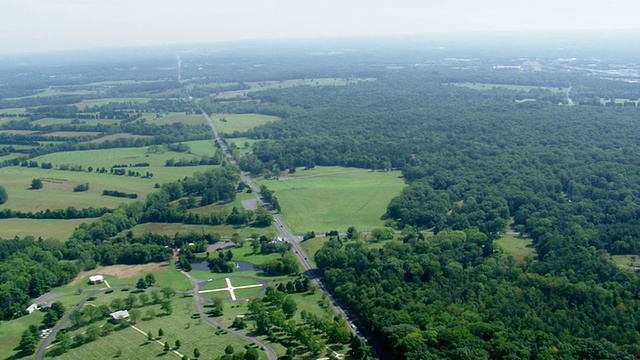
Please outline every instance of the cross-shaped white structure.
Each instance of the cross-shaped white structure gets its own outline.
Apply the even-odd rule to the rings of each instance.
[[[258,284],[241,286],[236,287],[232,286],[232,285],[229,278],[226,278],[227,288],[222,288],[210,290],[202,290],[198,292],[201,293],[206,293],[222,291],[229,291],[229,293],[233,301],[237,300],[235,294],[234,290],[239,289],[251,288],[255,287],[259,287],[263,286],[262,284]]]

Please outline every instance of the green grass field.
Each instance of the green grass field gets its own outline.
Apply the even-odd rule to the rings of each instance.
[[[108,104],[114,102],[126,103],[130,102],[135,103],[145,103],[151,100],[148,98],[105,98],[103,99],[94,99],[84,100],[78,103],[72,104],[73,105],[78,106],[79,109],[85,109],[89,106],[99,106]]]
[[[178,338],[181,342],[181,346],[177,351],[192,358],[194,348],[198,348],[201,354],[201,359],[214,359],[224,354],[225,347],[230,344],[238,351],[243,350],[245,345],[250,344],[241,339],[231,335],[219,332],[213,327],[199,319],[192,319],[191,315],[195,313],[195,308],[192,297],[185,298],[178,296],[172,300],[174,312],[167,316],[157,316],[150,320],[140,320],[134,325],[143,332],[141,333],[130,327],[120,331],[116,331],[105,337],[71,350],[59,358],[68,359],[102,359],[115,357],[116,353],[121,349],[123,359],[147,359],[156,358],[179,359],[180,357],[174,353],[164,353],[162,344],[167,341],[172,347]],[[156,336],[161,327],[165,333],[160,339],[161,344],[148,341],[146,335],[149,330]],[[144,314],[147,307],[140,308]]]
[[[106,141],[112,141],[116,139],[123,138],[131,138],[135,139],[140,138],[147,138],[151,136],[141,135],[139,135],[127,133],[118,133],[116,134],[112,134],[88,141],[87,143],[102,143]]]
[[[253,227],[237,228],[227,225],[219,225],[215,226],[205,225],[195,225],[175,223],[146,223],[144,224],[138,225],[131,229],[134,235],[138,236],[147,233],[154,233],[172,236],[176,234],[176,232],[185,233],[189,232],[206,233],[212,232],[217,233],[223,238],[230,238],[234,233],[238,233],[241,237],[246,238],[250,237],[252,233],[257,233],[259,235],[273,235],[275,230],[268,228],[255,228]]]
[[[333,167],[319,167],[304,172],[301,167],[295,174],[282,176],[279,180],[259,180],[259,185],[263,184],[275,192],[282,208],[283,218],[287,225],[293,232],[301,234],[311,230],[321,233],[335,229],[345,231],[351,224],[361,231],[368,230],[383,226],[382,217],[390,200],[399,194],[405,184],[401,177],[400,172],[374,172],[367,170]]]
[[[19,352],[14,349],[19,345],[22,334],[26,330],[27,330],[30,325],[40,326],[44,317],[44,312],[37,311],[31,314],[22,316],[18,318],[2,322],[0,326],[0,346],[0,355],[2,359],[12,359]]]
[[[640,265],[640,256],[634,255],[612,255],[610,258],[619,268],[631,271],[638,271],[640,268],[635,266]],[[632,257],[634,257],[634,261],[632,261]],[[634,264],[634,267],[629,265]]]
[[[555,87],[533,86],[502,84],[473,83],[470,82],[464,82],[460,83],[450,83],[444,85],[451,85],[465,87],[476,90],[490,90],[493,88],[502,88],[511,90],[522,91],[527,91],[535,89],[542,89],[551,91],[557,93],[566,93],[569,88],[561,87]]]
[[[30,235],[37,239],[40,237],[44,239],[52,238],[65,241],[70,237],[74,229],[78,227],[81,223],[85,222],[89,223],[95,220],[95,218],[63,220],[41,219],[0,219],[0,238],[7,239],[11,239],[16,236],[23,238]]]
[[[307,256],[310,261],[315,265],[315,261],[314,256],[330,238],[322,236],[322,237],[312,238],[301,243],[301,247]]]
[[[494,245],[495,247],[503,250],[505,255],[510,255],[514,257],[517,261],[523,261],[526,256],[533,258],[535,258],[536,253],[532,245],[532,240],[528,238],[523,238],[518,235],[509,234],[505,234],[499,239],[494,241]]]
[[[213,121],[216,128],[222,133],[232,134],[235,131],[242,132],[267,123],[280,120],[280,117],[257,114],[213,114],[210,116]],[[221,119],[226,119],[226,121],[221,121]]]
[[[151,113],[143,113],[143,117],[150,123],[158,125],[164,125],[176,123],[191,124],[189,125],[207,124],[206,120],[204,116],[200,114],[196,114],[186,115],[185,113],[171,112],[164,114],[160,114],[160,116],[156,116],[159,114]]]
[[[191,153],[200,156],[212,156],[215,152],[215,148],[213,140],[200,140],[196,141],[183,142],[187,145],[191,148],[190,149]]]
[[[241,154],[246,154],[252,151],[252,147],[253,145],[257,140],[246,138],[226,138],[225,140],[228,146],[232,145],[230,144],[235,144],[237,151]],[[247,148],[244,144],[248,144]]]
[[[376,79],[370,78],[351,78],[347,79],[343,78],[315,78],[313,79],[295,79],[279,81],[246,82],[245,84],[249,85],[251,89],[229,91],[218,94],[215,98],[223,99],[242,98],[248,93],[262,90],[287,88],[297,86],[343,86],[360,82],[369,81],[373,81]]]

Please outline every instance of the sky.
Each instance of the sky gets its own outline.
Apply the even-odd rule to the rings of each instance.
[[[344,37],[396,35],[447,34],[592,30],[639,30],[640,26],[637,16],[640,12],[640,2],[632,0],[359,0],[84,0],[0,0],[3,26],[0,31],[0,54],[76,49],[212,42],[235,40]]]

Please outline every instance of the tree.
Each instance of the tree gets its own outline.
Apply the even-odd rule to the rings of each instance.
[[[258,351],[254,348],[248,348],[244,355],[244,360],[259,360],[259,355]]]
[[[168,315],[172,314],[173,309],[171,301],[167,299],[165,299],[161,301],[161,309],[167,313]]]
[[[164,334],[164,332],[162,328],[159,328],[158,333],[158,337],[162,337]]]
[[[40,189],[43,187],[43,183],[42,180],[38,179],[32,179],[31,185],[31,189]]]
[[[147,337],[148,341],[152,341],[154,339],[153,336],[152,332],[149,330],[147,334]]]
[[[246,324],[243,318],[241,317],[235,317],[231,326],[233,328],[241,330],[246,328]]]
[[[151,273],[149,273],[145,275],[144,279],[146,283],[147,287],[151,287],[155,285],[156,281],[155,276]]]
[[[141,318],[141,316],[142,313],[140,309],[132,309],[130,310],[129,311],[130,317],[130,321],[133,325],[134,324]]]
[[[225,350],[225,354],[229,355],[233,355],[235,351],[232,345],[230,344],[226,346]]]
[[[8,197],[7,193],[4,187],[0,185],[0,204],[3,204],[7,201]]]
[[[200,353],[200,352],[198,348],[194,348],[193,352],[194,358],[199,358],[201,354]]]
[[[145,290],[147,288],[147,284],[144,278],[140,278],[137,282],[136,284],[136,288],[140,290]]]
[[[36,349],[38,340],[36,335],[35,337],[32,332],[28,330],[25,330],[22,335],[18,348],[22,352],[26,354],[33,354]]]
[[[297,310],[297,305],[295,301],[291,296],[286,296],[282,304],[282,309],[285,314],[288,318],[292,318],[295,314]]]
[[[143,293],[139,294],[139,299],[142,306],[146,306],[149,303],[150,299],[149,295],[146,294],[146,293]]]
[[[161,291],[166,300],[176,295],[176,291],[171,287],[165,287],[161,289]]]
[[[180,348],[181,344],[181,341],[178,339],[176,339],[174,348],[176,349],[176,350]]]
[[[168,342],[165,342],[164,345],[164,352],[168,352],[170,350],[170,346]]]

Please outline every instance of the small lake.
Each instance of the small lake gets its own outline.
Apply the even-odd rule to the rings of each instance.
[[[239,261],[233,261],[236,265],[234,272],[255,271],[260,270],[256,266],[250,263]],[[207,260],[199,260],[199,259],[191,263],[193,270],[210,271]]]

